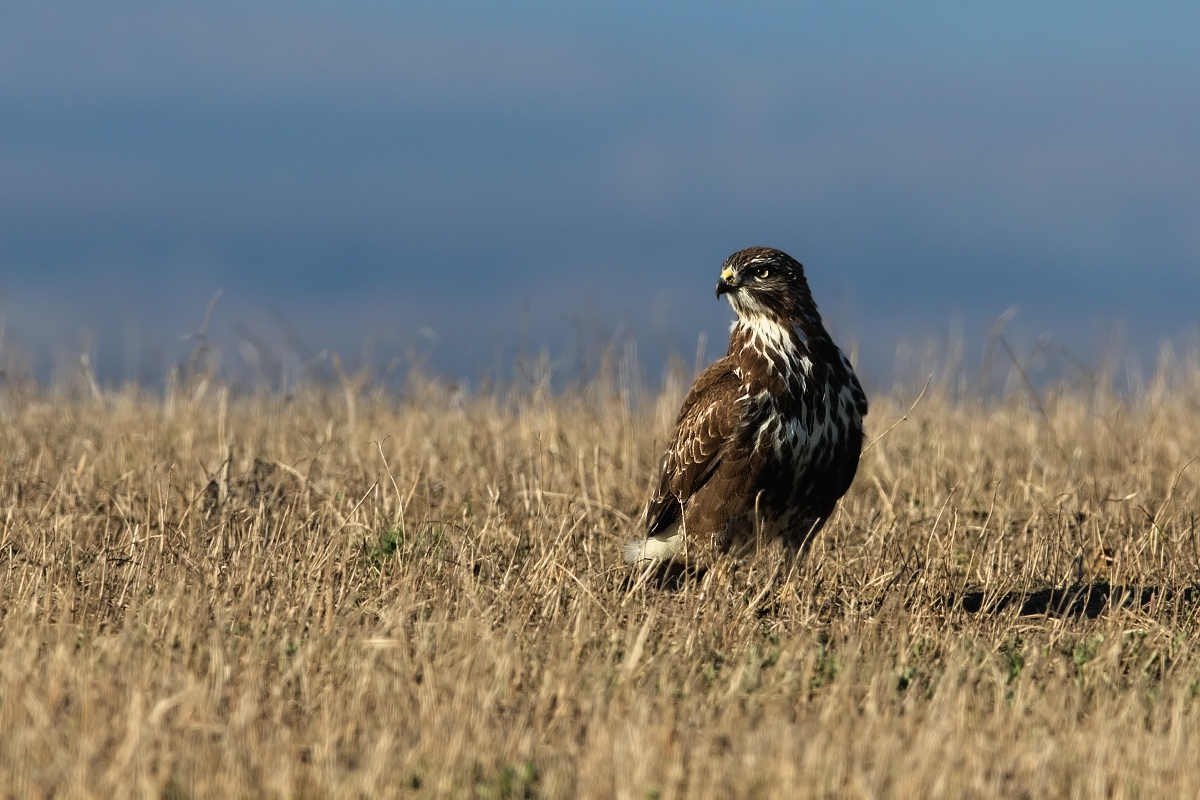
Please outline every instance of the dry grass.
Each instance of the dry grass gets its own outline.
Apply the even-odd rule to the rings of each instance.
[[[541,388],[466,397],[415,377],[401,395],[351,387],[243,397],[203,378],[159,396],[0,387],[0,730],[0,787],[14,796],[315,797],[459,796],[782,797],[1180,797],[1200,795],[1199,539],[1200,364],[1176,365],[1126,400],[1100,389],[1048,391],[1039,409],[1025,390],[987,404],[932,387],[909,417],[866,453],[856,484],[802,565],[781,564],[777,550],[658,587],[619,564],[620,553],[684,384],[674,379],[657,396],[635,404],[605,381],[554,396]],[[902,415],[916,392],[875,397],[869,424],[876,436]]]

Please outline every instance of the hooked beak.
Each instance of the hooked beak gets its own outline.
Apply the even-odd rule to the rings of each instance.
[[[732,268],[726,266],[721,273],[719,282],[716,287],[716,295],[719,299],[721,295],[739,288],[741,284],[737,274]]]

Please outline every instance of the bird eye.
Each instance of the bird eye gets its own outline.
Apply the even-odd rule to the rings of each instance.
[[[755,274],[756,278],[760,279],[764,279],[769,278],[770,272],[769,268],[765,267],[760,267],[755,270]]]

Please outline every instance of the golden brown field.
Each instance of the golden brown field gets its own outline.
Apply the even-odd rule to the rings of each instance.
[[[1167,363],[1156,378],[1124,398],[1096,385],[1031,393],[1022,385],[985,403],[937,378],[908,416],[867,451],[851,494],[796,569],[773,550],[664,583],[622,566],[619,558],[687,379],[636,392],[605,378],[555,394],[538,385],[468,394],[414,376],[401,394],[370,388],[368,380],[278,394],[240,394],[203,374],[156,395],[0,384],[0,790],[13,797],[895,797],[1200,797],[1200,538],[1200,362]],[[903,418],[918,391],[873,396],[869,440]]]

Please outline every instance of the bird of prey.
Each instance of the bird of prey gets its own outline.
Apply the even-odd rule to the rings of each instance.
[[[798,553],[826,521],[854,478],[861,452],[867,399],[850,362],[825,330],[800,263],[780,250],[753,246],[731,255],[723,265],[715,293],[726,296],[736,313],[727,353],[701,373],[686,396],[642,517],[643,534],[627,545],[624,558],[628,563],[700,556],[701,552],[742,552],[778,537],[789,550]]]

